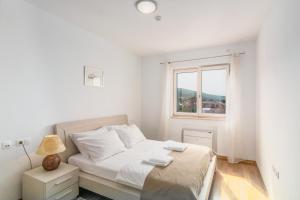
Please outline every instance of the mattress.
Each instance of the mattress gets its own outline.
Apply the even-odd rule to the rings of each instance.
[[[154,153],[158,149],[162,150],[164,143],[160,141],[150,140],[147,139],[137,144],[130,149],[124,152],[115,155],[111,157],[99,162],[95,162],[90,159],[84,157],[83,155],[79,154],[74,155],[69,158],[68,161],[71,164],[77,166],[84,172],[103,178],[110,180],[115,181],[115,178],[119,172],[124,166],[128,165],[133,162],[141,160],[146,156]],[[168,150],[163,150],[163,153],[168,154],[171,152]]]

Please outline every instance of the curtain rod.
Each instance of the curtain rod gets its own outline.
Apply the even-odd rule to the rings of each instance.
[[[178,60],[165,62],[161,62],[160,64],[164,64],[169,63],[167,64],[176,63],[184,62],[193,61],[207,59],[215,58],[224,57],[228,57],[233,55],[235,54],[223,54],[225,55],[220,55],[207,57],[197,58],[192,59]],[[239,55],[243,55],[247,53],[244,52],[240,52]]]

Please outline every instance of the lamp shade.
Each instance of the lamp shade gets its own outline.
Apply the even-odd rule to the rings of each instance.
[[[59,135],[48,135],[46,136],[45,136],[38,149],[37,152],[38,155],[51,155],[59,153],[65,151],[66,148],[65,147],[61,140],[58,136]]]

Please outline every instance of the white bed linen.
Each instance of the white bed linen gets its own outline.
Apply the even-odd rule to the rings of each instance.
[[[117,154],[123,152],[127,150],[125,146],[121,140],[120,139],[116,131],[114,130],[110,130],[112,131],[108,131],[101,133],[97,134],[79,138],[77,141],[78,145],[80,145],[86,152],[92,160],[96,162],[104,160]]]
[[[158,152],[162,154],[168,155],[171,151],[164,149],[164,142],[152,140],[147,139],[138,143],[128,150],[124,152],[115,155],[109,158],[99,162],[95,162],[90,159],[86,158],[80,154],[75,155],[70,157],[68,161],[69,163],[79,167],[82,171],[91,174],[127,185],[133,187],[137,189],[142,189],[144,181],[146,177],[150,172],[154,166],[147,164],[142,162],[144,158]],[[130,173],[130,175],[127,174]]]
[[[119,171],[116,176],[115,181],[141,190],[143,187],[146,178],[155,166],[151,163],[145,161],[152,157],[154,154],[158,154],[162,155],[162,157],[166,156],[172,151],[164,149],[163,144],[158,147],[151,147],[153,148],[155,152],[153,154],[153,150],[151,153],[144,153],[142,158],[132,161],[126,165],[123,166]],[[171,161],[171,160],[166,164],[168,165]],[[174,159],[171,156],[172,160]]]

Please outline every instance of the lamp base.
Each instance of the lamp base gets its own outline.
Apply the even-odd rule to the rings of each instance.
[[[61,160],[58,154],[52,154],[54,155],[49,155],[44,158],[42,164],[43,168],[47,171],[51,171],[57,169],[59,167]]]

